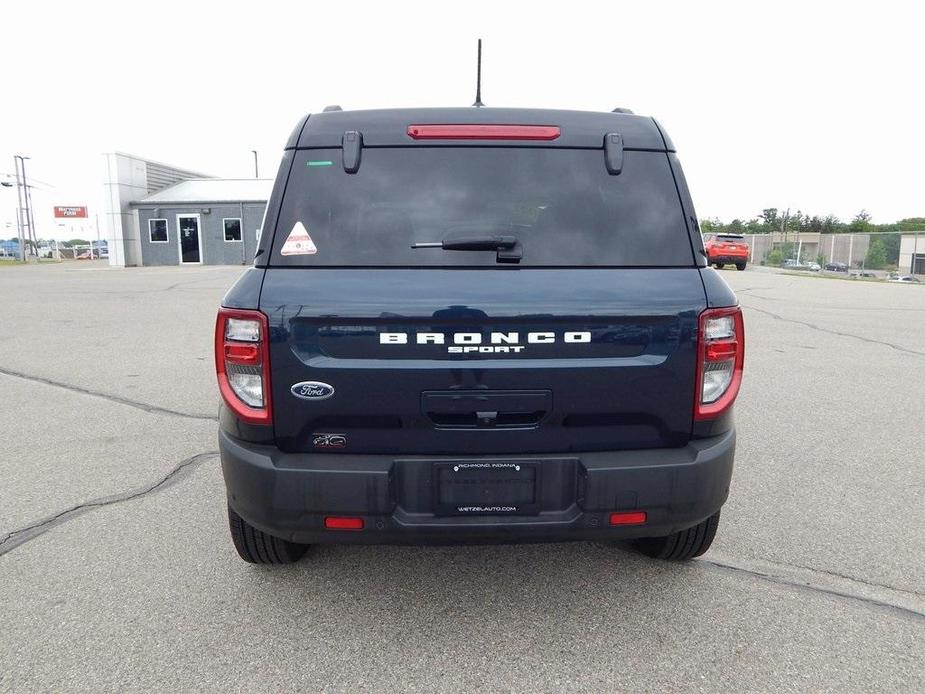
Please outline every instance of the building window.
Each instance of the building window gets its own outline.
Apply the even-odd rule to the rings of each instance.
[[[242,228],[241,219],[237,218],[228,218],[223,219],[224,233],[224,240],[227,242],[240,242],[242,239]]]
[[[149,239],[151,243],[168,243],[168,223],[167,219],[148,219],[149,233]]]

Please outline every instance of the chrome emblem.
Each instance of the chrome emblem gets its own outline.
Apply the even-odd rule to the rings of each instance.
[[[317,433],[312,435],[313,441],[313,446],[316,448],[344,448],[347,444],[347,440],[346,436],[342,434]]]
[[[310,381],[295,383],[291,388],[291,393],[296,397],[308,400],[322,400],[330,398],[334,395],[334,390],[333,386],[322,382]]]

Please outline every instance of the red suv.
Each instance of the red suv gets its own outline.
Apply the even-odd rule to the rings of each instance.
[[[734,264],[739,271],[745,270],[749,254],[749,248],[742,235],[734,234],[703,234],[703,241],[709,263],[720,269],[727,264]]]

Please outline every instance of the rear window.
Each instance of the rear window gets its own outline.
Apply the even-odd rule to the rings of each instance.
[[[273,266],[496,266],[495,251],[452,251],[439,248],[411,249],[413,243],[434,242],[467,236],[514,235],[523,246],[522,266],[692,266],[693,254],[676,188],[665,153],[626,151],[622,173],[613,177],[605,171],[603,150],[524,147],[413,147],[397,148],[364,148],[358,173],[348,174],[343,170],[341,149],[297,150],[280,211],[270,261]]]

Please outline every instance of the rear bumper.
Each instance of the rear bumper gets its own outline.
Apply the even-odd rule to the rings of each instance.
[[[708,260],[710,264],[728,264],[747,263],[748,259],[747,254],[736,255],[726,254],[718,254],[714,255],[709,255]]]
[[[243,442],[219,432],[222,467],[231,507],[250,524],[270,534],[300,543],[340,543],[385,544],[467,542],[544,541],[575,539],[611,540],[665,535],[694,525],[717,512],[727,498],[733,465],[735,430],[715,437],[693,441],[681,448],[552,455],[485,457],[285,454],[274,447]],[[542,474],[537,493],[540,511],[532,515],[487,515],[445,516],[435,514],[434,463],[492,460],[538,462]],[[363,517],[363,531],[325,530],[324,518],[329,515]],[[645,510],[648,522],[632,526],[609,526],[610,512]]]

